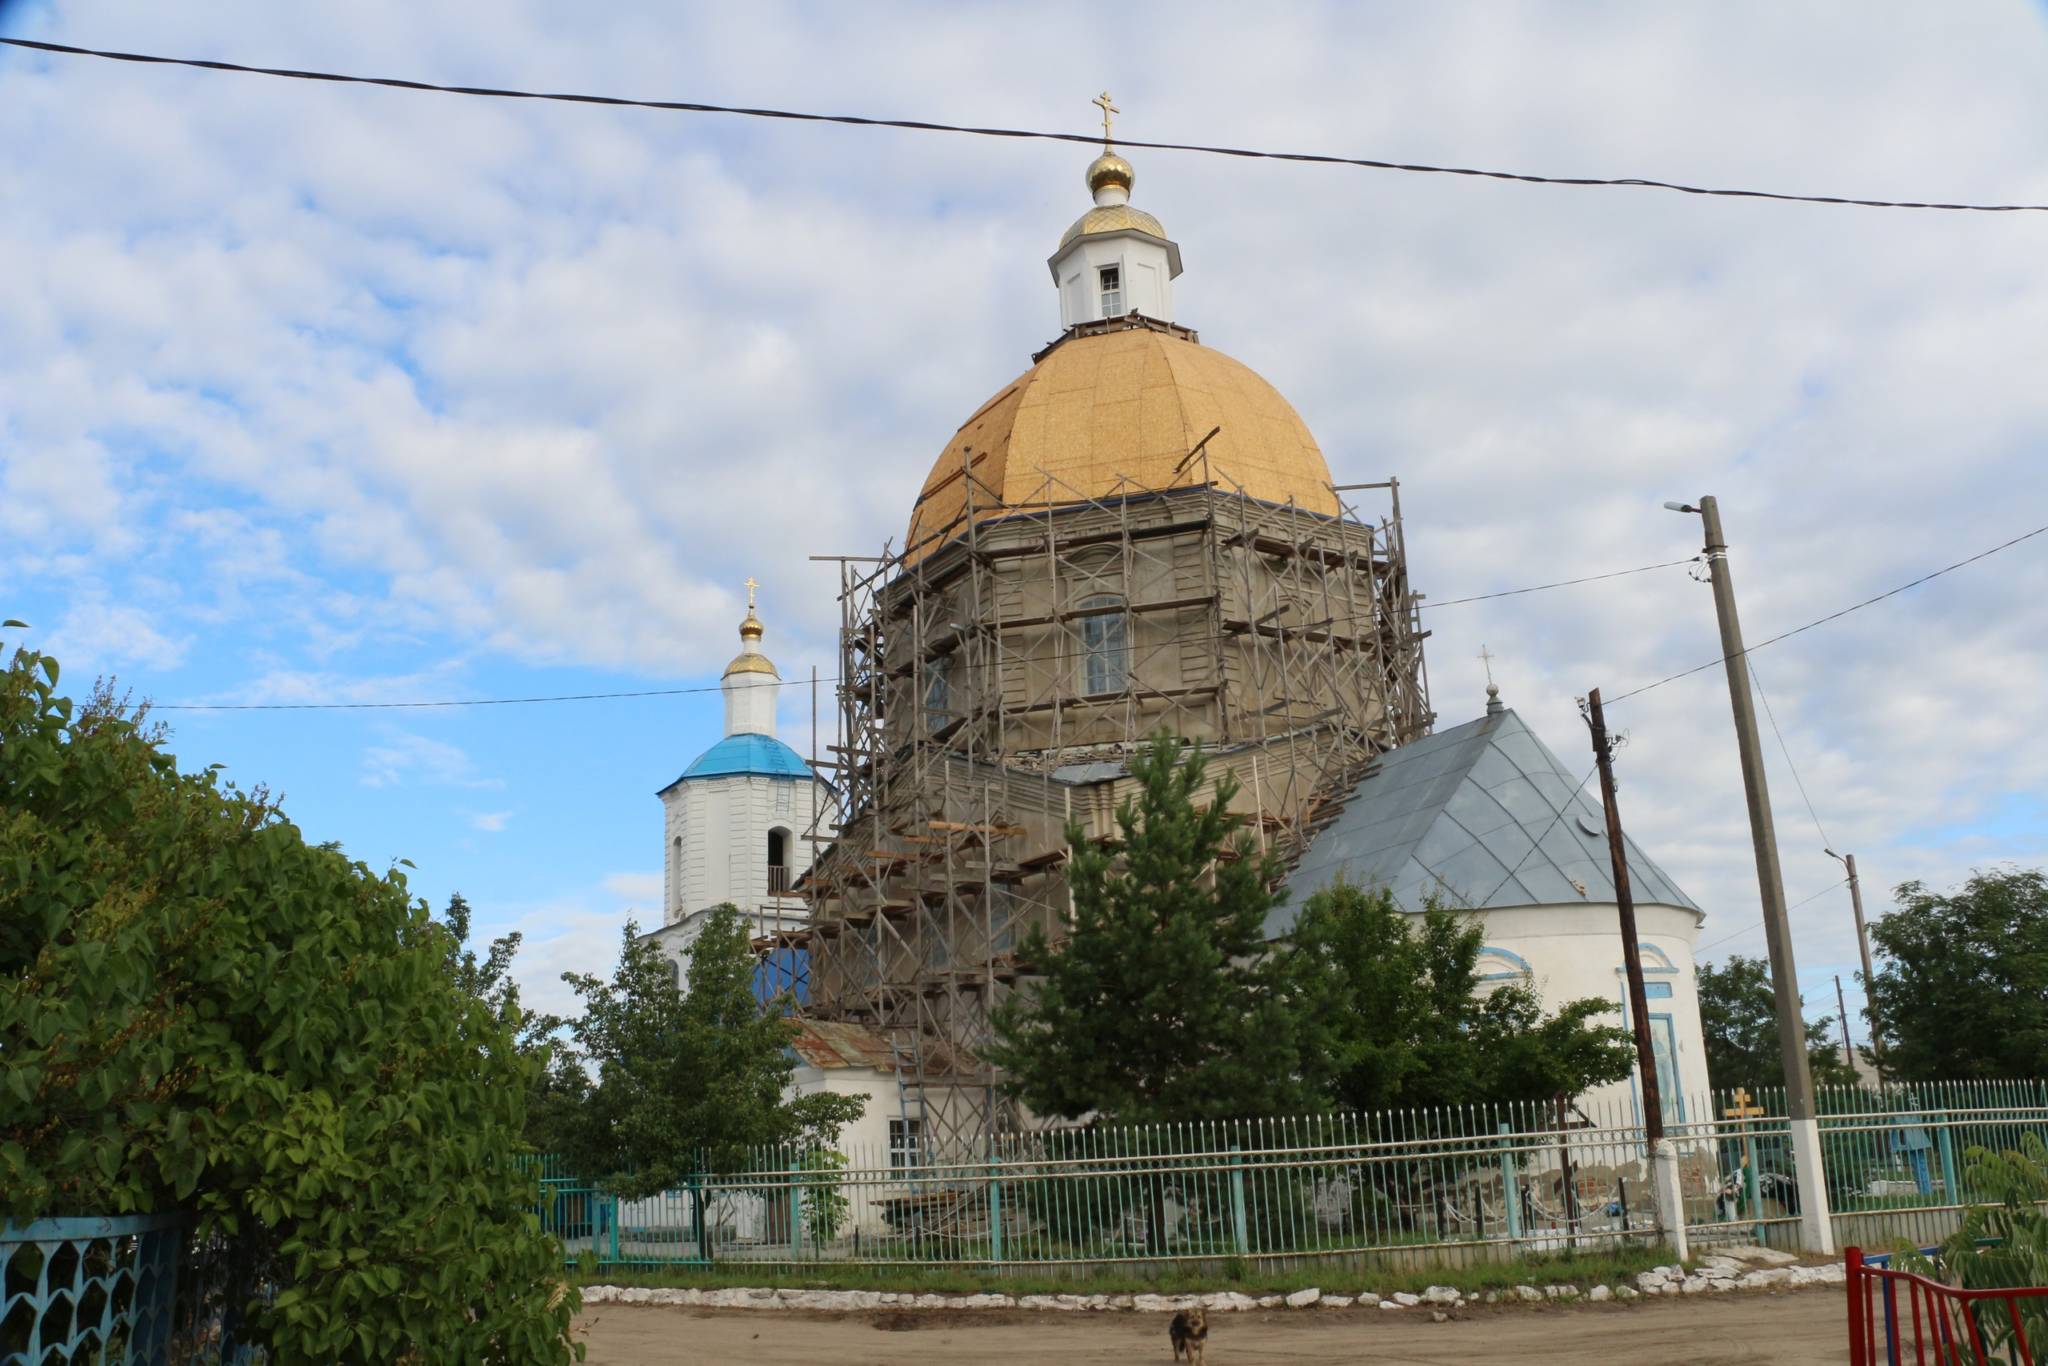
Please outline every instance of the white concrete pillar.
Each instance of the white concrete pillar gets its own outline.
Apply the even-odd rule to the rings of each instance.
[[[1680,1180],[1678,1150],[1675,1142],[1669,1139],[1660,1139],[1655,1146],[1651,1161],[1653,1190],[1657,1221],[1672,1249],[1676,1259],[1681,1263],[1689,1259],[1689,1246]]]

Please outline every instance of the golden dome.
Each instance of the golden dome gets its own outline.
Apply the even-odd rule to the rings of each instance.
[[[768,657],[759,651],[759,643],[765,632],[765,627],[757,615],[752,600],[755,583],[751,578],[746,582],[749,590],[748,613],[738,628],[743,644],[742,652],[733,658],[721,676],[727,678],[739,673],[764,673],[779,678],[779,674]]]
[[[1059,249],[1063,249],[1077,238],[1085,234],[1104,233],[1127,229],[1142,232],[1166,241],[1165,229],[1157,218],[1146,212],[1125,204],[1093,207],[1075,221],[1060,239]]]
[[[1086,178],[1087,186],[1091,193],[1097,192],[1105,185],[1111,184],[1118,185],[1127,193],[1133,188],[1135,175],[1134,170],[1128,161],[1111,151],[1105,151],[1087,167]]]
[[[1252,497],[1334,517],[1340,511],[1327,464],[1307,426],[1277,390],[1248,367],[1222,353],[1153,327],[1140,326],[1070,335],[967,419],[936,461],[912,513],[905,558],[915,562],[959,532],[967,517],[970,488],[962,463],[971,461],[973,505],[995,514],[994,504],[1041,507],[1202,482],[1204,461],[1177,468],[1211,429],[1220,429],[1204,450],[1209,478],[1226,491],[1241,486]]]

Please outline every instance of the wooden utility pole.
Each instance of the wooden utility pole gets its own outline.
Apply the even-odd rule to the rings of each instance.
[[[1800,1200],[1801,1245],[1806,1252],[1833,1254],[1834,1242],[1827,1188],[1824,1179],[1817,1115],[1788,910],[1751,684],[1717,500],[1707,495],[1696,506],[1668,503],[1671,510],[1701,515],[1704,533],[1704,555],[1710,572],[1750,826],[1774,992],[1777,1027],[1786,1088],[1788,1128]]]
[[[1599,775],[1623,949],[1631,1023],[1636,1046],[1643,1104],[1646,1142],[1652,1152],[1663,1136],[1663,1115],[1624,839],[1619,815],[1611,756],[1611,743],[1605,725],[1599,688],[1594,688],[1587,697],[1587,714]]]
[[[1835,974],[1833,978],[1838,1000],[1838,1012],[1843,1033],[1842,1042],[1842,1050],[1846,1061],[1853,1074],[1857,1071],[1844,996],[1839,974]]]

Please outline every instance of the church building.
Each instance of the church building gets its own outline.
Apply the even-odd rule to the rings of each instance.
[[[1591,994],[1622,1003],[1621,950],[1599,813],[1540,738],[1495,696],[1477,721],[1436,729],[1396,478],[1339,481],[1307,424],[1273,385],[1177,319],[1182,250],[1158,218],[1133,205],[1134,168],[1111,148],[1105,96],[1105,148],[1085,173],[1092,205],[1064,232],[1048,261],[1062,331],[951,434],[908,510],[906,535],[879,555],[844,556],[833,742],[813,769],[773,738],[775,677],[752,606],[726,677],[727,735],[664,791],[668,914],[656,937],[680,963],[705,907],[730,899],[757,917],[765,961],[803,969],[799,1085],[866,1094],[890,1145],[937,1155],[984,1153],[993,1135],[1027,1124],[985,1059],[992,1010],[1031,970],[1016,952],[1034,926],[1056,935],[1067,906],[1068,827],[1112,839],[1133,752],[1159,730],[1202,744],[1256,838],[1291,864],[1289,907],[1336,879],[1389,888],[1407,911],[1433,897],[1482,921],[1493,980],[1526,980],[1548,1007]],[[1706,1087],[1692,955],[1701,912],[1639,848],[1629,850],[1663,1091],[1672,1112]],[[1278,938],[1292,922],[1284,908],[1267,927]]]

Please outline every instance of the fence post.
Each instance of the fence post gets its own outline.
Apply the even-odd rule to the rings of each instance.
[[[1944,1184],[1944,1193],[1947,1204],[1963,1204],[1963,1197],[1957,1177],[1951,1132],[1953,1120],[1948,1113],[1944,1111],[1941,1124],[1937,1132],[1937,1139]]]
[[[790,1211],[790,1244],[792,1261],[800,1258],[803,1241],[803,1179],[801,1175],[792,1175],[790,1182],[789,1207]],[[800,1166],[801,1160],[790,1165]]]
[[[1231,1147],[1230,1195],[1233,1233],[1235,1250],[1240,1257],[1248,1253],[1249,1247],[1243,1166],[1238,1143],[1232,1142]]]
[[[1504,1144],[1501,1157],[1501,1165],[1507,1234],[1510,1239],[1519,1239],[1523,1233],[1518,1175],[1516,1158],[1511,1146]],[[1497,1127],[1497,1133],[1503,1136],[1511,1135],[1511,1124],[1502,1121]]]
[[[613,1264],[618,1263],[620,1238],[619,1231],[619,1201],[616,1195],[606,1196],[610,1230],[610,1259]]]
[[[1003,1240],[1001,1182],[994,1179],[1000,1172],[1000,1165],[993,1164],[988,1168],[991,1178],[989,1185],[989,1224],[991,1261],[1001,1261],[1004,1255]]]

